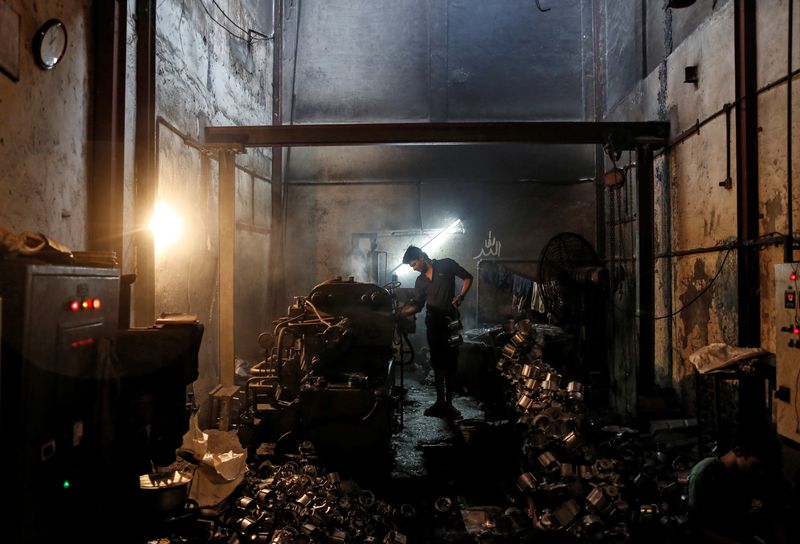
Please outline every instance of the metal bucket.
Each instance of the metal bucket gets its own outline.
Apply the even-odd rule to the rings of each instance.
[[[481,431],[486,428],[487,424],[484,420],[478,419],[465,419],[457,422],[457,427],[460,432],[465,443],[469,446],[476,445],[476,440],[481,436]]]
[[[192,478],[191,473],[174,471],[141,475],[139,488],[144,508],[151,512],[164,514],[169,513],[184,507],[188,496],[188,488]]]

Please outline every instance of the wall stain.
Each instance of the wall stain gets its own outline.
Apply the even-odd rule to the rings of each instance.
[[[692,333],[696,331],[701,345],[706,345],[708,338],[708,324],[710,317],[710,306],[704,303],[702,295],[698,300],[693,301],[705,287],[710,279],[705,269],[705,262],[698,257],[694,264],[694,271],[692,275],[686,282],[686,290],[679,297],[683,311],[679,314],[684,325],[683,329],[685,333],[681,340],[684,350],[688,348]]]
[[[765,202],[765,232],[776,232],[779,230],[776,224],[780,219],[781,221],[786,217],[785,208],[785,195],[775,194]]]
[[[736,278],[737,268],[735,252],[725,262],[724,269],[717,280],[714,291],[714,306],[718,324],[722,337],[722,341],[734,346],[738,341],[738,290],[736,281],[726,281],[726,278]],[[719,254],[718,261],[725,260],[725,254]]]

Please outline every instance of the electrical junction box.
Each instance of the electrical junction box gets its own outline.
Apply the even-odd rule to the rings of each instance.
[[[2,311],[0,382],[0,429],[4,446],[0,450],[4,488],[12,499],[3,515],[7,522],[2,538],[4,542],[30,543],[58,541],[64,534],[85,535],[89,524],[84,514],[107,498],[93,492],[111,476],[100,469],[107,463],[115,381],[109,377],[109,357],[101,358],[101,350],[117,337],[119,282],[119,269],[54,265],[33,259],[11,258],[0,261],[0,296],[3,300]]]
[[[800,274],[800,263],[775,264],[775,286],[776,352],[776,388],[773,415],[776,421],[778,434],[800,444],[800,310],[796,303],[796,294],[798,290],[798,274]]]

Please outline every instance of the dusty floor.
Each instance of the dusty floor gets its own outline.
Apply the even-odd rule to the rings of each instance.
[[[436,448],[453,447],[462,438],[455,421],[425,416],[423,411],[436,401],[435,389],[424,369],[413,366],[405,371],[404,380],[405,398],[402,404],[402,422],[398,422],[398,431],[394,434],[392,442],[395,449],[395,466],[392,472],[392,479],[431,477],[428,473],[429,467],[426,463],[426,452]],[[455,396],[453,405],[460,411],[463,419],[483,419],[484,412],[475,399],[468,396]]]
[[[403,379],[405,394],[402,413],[397,422],[397,428],[392,439],[395,461],[388,486],[383,492],[394,504],[412,503],[418,511],[418,523],[408,536],[416,542],[444,541],[455,542],[474,542],[477,534],[485,532],[485,526],[481,526],[487,512],[502,512],[515,506],[513,486],[517,476],[517,453],[519,449],[513,440],[500,439],[489,449],[477,446],[472,433],[477,424],[487,429],[485,405],[466,393],[455,396],[453,404],[461,413],[461,419],[453,420],[425,416],[423,411],[436,401],[434,384],[426,366],[411,366],[405,369]]]

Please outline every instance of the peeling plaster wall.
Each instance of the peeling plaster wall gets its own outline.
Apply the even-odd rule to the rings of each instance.
[[[196,314],[205,327],[200,357],[200,377],[194,388],[198,401],[205,402],[208,391],[219,382],[219,265],[218,213],[219,193],[219,173],[216,153],[202,151],[184,141],[184,136],[196,142],[201,140],[204,127],[211,125],[262,125],[271,123],[272,42],[258,36],[249,44],[246,39],[238,39],[213,22],[201,3],[176,0],[158,2],[156,81],[158,128],[158,177],[157,200],[167,203],[179,213],[184,226],[181,241],[156,255],[156,311],[182,311]],[[270,155],[264,150],[250,150],[237,156],[236,186],[235,295],[235,356],[251,363],[259,357],[256,335],[268,328],[266,301],[266,268],[270,239],[268,233],[271,203],[269,197]],[[243,28],[256,30],[265,36],[271,35],[271,3],[230,0],[218,2],[226,15]],[[232,26],[218,10],[214,19],[225,22],[234,34],[246,38],[246,34]]]
[[[659,39],[667,55],[660,64],[648,62],[649,74],[639,78],[619,101],[608,98],[606,120],[642,120],[659,118],[670,121],[672,139],[734,101],[734,2],[718,2],[713,10],[710,2],[697,2],[692,8],[662,11],[660,18],[647,11],[647,52],[657,51]],[[656,254],[720,245],[736,239],[735,110],[730,113],[731,134],[727,134],[725,113],[720,114],[682,142],[674,145],[656,160]],[[658,386],[675,388],[686,409],[695,410],[695,381],[688,357],[694,350],[713,342],[738,343],[736,251],[723,250],[657,259],[656,265],[656,315],[661,316],[680,311],[673,318],[656,321],[656,374]],[[786,165],[786,84],[779,85],[760,94],[758,101],[759,130],[760,234],[785,233],[787,224]],[[788,0],[765,0],[757,3],[758,87],[762,87],[786,75],[786,41]],[[773,265],[783,261],[782,248],[769,247],[760,252],[761,347],[775,349],[775,327],[772,314],[774,292]],[[624,358],[631,339],[616,335],[615,371],[620,374],[636,372]],[[606,65],[634,73],[640,66],[631,54],[620,58],[618,50],[607,50]],[[793,172],[797,173],[800,154],[797,145],[799,92],[793,93],[794,120]],[[698,66],[699,82],[695,84],[683,82],[685,66]],[[734,184],[730,190],[719,185],[728,177],[727,156],[728,145],[731,153],[730,175]],[[800,59],[798,39],[795,34],[793,64],[796,70]],[[631,406],[633,390],[617,400],[618,405]],[[794,24],[797,28],[800,7],[795,0]],[[800,191],[795,183],[795,218]]]
[[[90,131],[92,110],[91,93],[92,64],[91,47],[91,2],[76,0],[67,5],[59,0],[11,0],[8,4],[20,15],[19,80],[15,82],[0,72],[0,225],[12,231],[35,231],[42,232],[75,250],[85,250],[88,239],[88,202],[87,191],[91,158]],[[37,29],[50,18],[59,18],[65,23],[68,33],[68,45],[65,57],[53,70],[45,71],[36,66],[32,53],[32,39]]]

